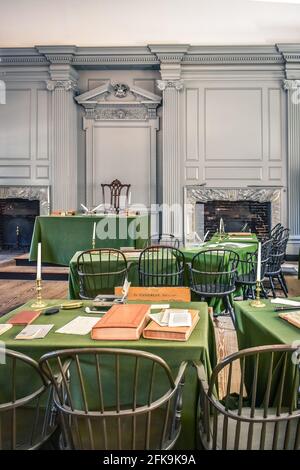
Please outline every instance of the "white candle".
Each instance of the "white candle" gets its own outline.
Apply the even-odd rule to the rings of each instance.
[[[261,242],[259,242],[258,245],[257,263],[257,282],[261,282]]]
[[[97,239],[96,238],[96,222],[94,222],[93,229],[93,240]]]
[[[41,244],[39,241],[38,245],[37,260],[37,273],[36,278],[37,280],[41,280]]]
[[[131,204],[131,190],[129,193],[128,202],[129,207]]]

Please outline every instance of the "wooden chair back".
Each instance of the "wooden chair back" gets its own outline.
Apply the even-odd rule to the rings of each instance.
[[[50,437],[56,429],[55,416],[52,409],[52,389],[49,382],[45,377],[40,370],[37,362],[25,355],[9,349],[0,351],[1,358],[0,367],[0,450],[33,450],[42,446]]]
[[[173,247],[162,245],[157,246],[151,246],[143,250],[140,255],[138,264],[139,280],[140,286],[150,287],[177,286],[183,286],[184,282],[185,257],[181,251]]]
[[[112,208],[116,211],[118,212],[120,208],[120,198],[122,193],[124,193],[126,202],[125,203],[126,207],[128,205],[129,193],[131,185],[129,184],[122,184],[118,179],[114,179],[110,184],[104,183],[106,184],[101,184],[102,190],[102,196],[104,206],[106,203],[106,188],[108,189],[109,195],[109,203]]]
[[[82,348],[48,353],[41,358],[39,363],[42,371],[51,381],[54,387],[54,401],[60,413],[64,433],[65,447],[69,449],[103,449],[107,450],[162,449],[171,449],[175,443],[180,433],[181,399],[186,363],[182,363],[175,381],[170,369],[163,359],[147,352],[124,349],[96,348]]]
[[[79,279],[79,296],[83,299],[93,299],[99,294],[114,294],[114,286],[122,286],[128,274],[127,261],[123,252],[116,249],[104,249],[94,249],[85,251],[80,254],[77,260],[77,271]]]
[[[213,371],[210,380],[206,381],[202,365],[196,365],[198,371],[200,390],[199,433],[202,444],[209,449],[261,449],[300,449],[299,369],[300,350],[295,347],[284,345],[271,345],[245,349],[231,355],[218,364]],[[216,392],[219,378],[221,374],[225,381],[225,395],[217,399]]]

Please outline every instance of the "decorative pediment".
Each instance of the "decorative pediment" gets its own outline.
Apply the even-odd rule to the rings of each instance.
[[[85,109],[87,118],[99,120],[122,119],[134,119],[143,120],[156,118],[156,108],[161,102],[161,97],[136,86],[131,87],[124,83],[118,83],[112,84],[110,82],[80,95],[75,98],[78,104],[82,105]]]

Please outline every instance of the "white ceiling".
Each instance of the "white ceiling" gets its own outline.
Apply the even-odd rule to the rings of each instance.
[[[300,42],[300,0],[222,0],[0,0],[0,47],[30,47],[36,45],[55,45],[72,44],[80,46],[133,46],[160,43],[186,43],[195,45],[262,44],[270,44],[288,42]]]

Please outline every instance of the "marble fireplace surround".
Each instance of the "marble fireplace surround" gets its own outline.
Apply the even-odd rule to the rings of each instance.
[[[184,215],[185,239],[191,239],[193,233],[197,231],[196,222],[196,203],[200,202],[204,203],[210,201],[244,201],[271,202],[271,223],[273,227],[275,225],[281,221],[281,209],[282,187],[257,187],[231,188],[211,188],[199,185],[188,185],[184,187],[184,205],[185,211]]]
[[[48,215],[50,211],[50,202],[49,204],[50,196],[50,186],[27,186],[21,185],[19,186],[0,186],[0,199],[18,198],[22,199],[33,200],[39,200],[40,215]]]

